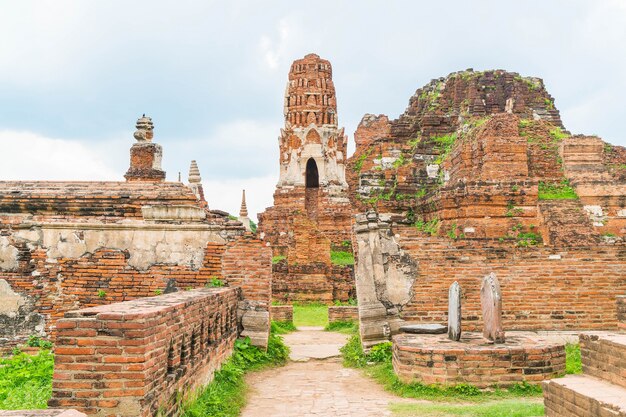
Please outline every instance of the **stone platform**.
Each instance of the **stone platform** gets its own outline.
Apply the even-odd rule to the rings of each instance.
[[[604,334],[596,332],[587,332],[580,335],[581,356],[584,375],[569,375],[564,378],[543,382],[546,416],[553,417],[626,417],[626,334]]]
[[[490,344],[478,333],[469,333],[465,332],[459,342],[452,341],[445,335],[427,335],[401,334],[393,337],[393,368],[402,382],[420,382],[426,384],[454,385],[464,383],[471,384],[479,388],[486,388],[494,386],[506,387],[520,382],[538,383],[565,373],[565,349],[563,343],[553,341],[548,337],[519,334],[514,335],[508,334],[505,344]]]

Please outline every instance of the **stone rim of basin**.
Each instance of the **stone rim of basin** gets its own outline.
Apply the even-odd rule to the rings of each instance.
[[[407,324],[400,326],[400,331],[405,333],[416,334],[442,334],[448,332],[448,327],[443,325],[434,323],[428,324]]]

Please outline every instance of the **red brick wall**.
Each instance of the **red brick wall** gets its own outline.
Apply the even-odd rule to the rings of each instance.
[[[248,301],[253,301],[262,306],[269,308],[272,296],[272,253],[271,248],[267,247],[263,242],[251,234],[247,234],[230,243],[227,246],[222,259],[222,275],[226,283],[231,287],[236,286],[241,287],[243,298]]]
[[[301,302],[316,301],[331,303],[336,300],[344,302],[356,297],[354,274],[352,266],[330,266],[323,264],[289,265],[284,261],[273,265],[272,298],[282,302],[303,301]]]
[[[214,371],[231,353],[237,334],[237,303],[241,296],[240,289],[219,288],[188,291],[69,312],[57,323],[58,333],[55,351],[55,368],[52,399],[48,402],[50,407],[71,407],[92,415],[154,416],[159,409],[165,415],[174,415],[179,395],[209,381]]]
[[[270,307],[271,320],[279,322],[293,322],[293,306],[289,305],[276,305]]]
[[[14,291],[34,298],[37,311],[45,315],[48,331],[54,336],[55,322],[70,310],[131,300],[138,298],[155,296],[158,292],[164,293],[168,286],[182,289],[203,287],[213,277],[222,278],[221,257],[225,249],[225,245],[218,243],[209,243],[206,249],[203,265],[198,271],[181,265],[153,265],[148,270],[142,271],[128,265],[127,255],[124,251],[112,249],[103,249],[76,259],[60,258],[52,262],[48,262],[45,250],[39,249],[31,252],[24,248],[17,272],[1,272],[0,278],[5,279]],[[99,296],[100,291],[104,291],[104,296]],[[251,266],[255,261],[248,261]]]
[[[337,322],[358,321],[358,306],[329,306],[328,311],[328,316],[329,322]]]
[[[478,330],[482,327],[479,294],[482,278],[490,272],[495,272],[500,282],[503,295],[503,311],[504,325],[506,330],[555,329],[615,329],[617,322],[615,295],[626,292],[626,249],[622,246],[604,246],[569,248],[513,248],[491,242],[488,247],[481,241],[456,241],[444,238],[414,238],[400,241],[401,245],[420,264],[413,288],[413,298],[402,311],[403,318],[412,321],[445,323],[447,319],[447,299],[449,286],[456,280],[461,285],[463,293],[463,330]],[[561,259],[549,259],[555,255]]]

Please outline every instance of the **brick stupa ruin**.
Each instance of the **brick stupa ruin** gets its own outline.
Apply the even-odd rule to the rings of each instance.
[[[293,63],[290,70],[285,95],[284,113],[285,125],[279,136],[280,160],[280,176],[274,196],[274,206],[259,215],[259,229],[262,239],[271,244],[275,256],[286,257],[285,262],[275,267],[273,285],[274,297],[286,301],[345,301],[354,296],[354,281],[351,267],[332,266],[330,254],[333,248],[342,249],[349,248],[351,243],[352,209],[348,195],[348,186],[345,176],[345,166],[347,158],[347,139],[342,128],[338,127],[337,105],[331,64],[317,55],[309,54]]]

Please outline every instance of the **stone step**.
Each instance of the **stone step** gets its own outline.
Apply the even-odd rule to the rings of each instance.
[[[543,383],[545,411],[547,417],[626,417],[626,389],[586,375],[569,375],[563,378],[550,380]]]
[[[583,371],[586,374],[619,386],[626,389],[626,334],[620,334],[618,333],[606,334],[584,333],[579,336],[580,341]]]

